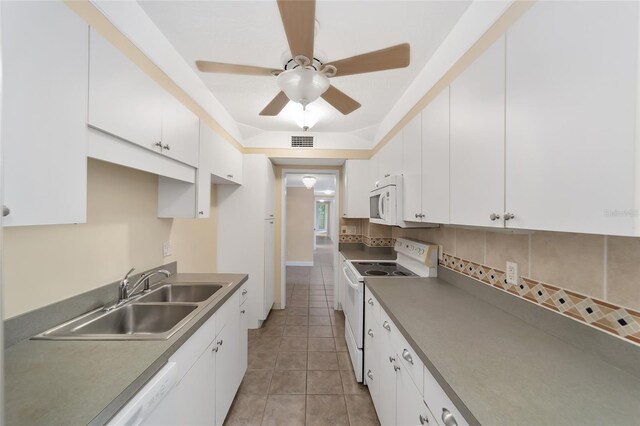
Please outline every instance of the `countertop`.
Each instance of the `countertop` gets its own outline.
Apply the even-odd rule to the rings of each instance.
[[[71,425],[104,424],[162,367],[173,353],[248,279],[246,274],[177,274],[162,282],[167,283],[207,282],[228,283],[207,306],[168,340],[156,341],[54,341],[28,340],[15,344],[5,351],[5,420],[7,425]]]
[[[470,422],[488,425],[619,425],[638,424],[640,417],[640,378],[611,365],[600,359],[573,346],[438,278],[366,278],[365,283],[427,367],[460,411]]]
[[[374,251],[367,250],[365,245],[353,244],[354,247],[344,247],[342,244],[339,251],[347,260],[395,260],[397,256],[395,252],[391,248],[388,253],[381,253]]]

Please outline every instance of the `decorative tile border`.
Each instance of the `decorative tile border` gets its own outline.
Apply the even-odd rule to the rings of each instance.
[[[369,247],[393,247],[395,244],[395,239],[391,238],[387,238],[371,237],[360,235],[351,235],[341,234],[339,238],[339,243],[362,243]]]
[[[640,313],[635,311],[551,285],[526,278],[520,277],[517,285],[507,283],[504,271],[469,261],[444,253],[439,265],[453,271],[458,272],[483,283],[499,289],[526,300],[593,326],[636,344],[640,344]]]

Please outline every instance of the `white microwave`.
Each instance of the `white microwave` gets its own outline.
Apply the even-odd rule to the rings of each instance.
[[[402,219],[402,176],[389,176],[377,182],[375,187],[370,193],[370,212],[369,216],[370,222],[380,224],[394,226],[404,226]]]

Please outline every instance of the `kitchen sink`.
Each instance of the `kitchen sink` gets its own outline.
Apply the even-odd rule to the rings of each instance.
[[[199,303],[208,299],[224,286],[216,284],[180,284],[178,285],[168,284],[160,287],[137,299],[135,303]]]

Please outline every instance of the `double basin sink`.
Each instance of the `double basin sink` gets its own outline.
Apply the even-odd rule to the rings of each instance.
[[[33,337],[33,339],[48,340],[165,340],[169,338],[191,319],[207,304],[215,297],[217,292],[229,284],[227,283],[182,283],[180,284],[161,284],[157,287],[140,295],[132,297],[130,301],[119,307],[109,310],[101,308],[88,313]]]

